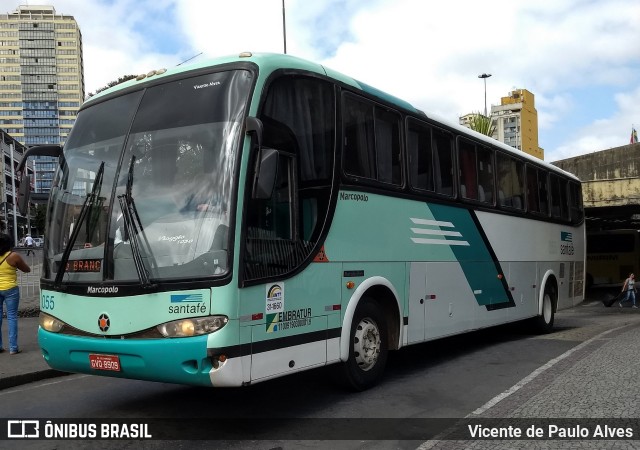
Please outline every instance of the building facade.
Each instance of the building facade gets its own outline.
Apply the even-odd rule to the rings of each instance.
[[[0,129],[0,155],[2,155],[0,166],[3,175],[0,179],[0,232],[8,234],[13,237],[16,243],[29,232],[33,237],[37,235],[34,225],[33,217],[34,209],[30,208],[28,216],[22,216],[17,210],[15,206],[15,201],[19,179],[15,169],[16,169],[22,158],[26,149],[22,144]],[[33,177],[33,164],[29,160],[27,169],[29,174]]]
[[[495,126],[495,132],[493,136],[496,139],[533,156],[544,159],[544,150],[538,146],[538,120],[534,94],[525,89],[515,89],[507,96],[501,98],[501,105],[491,105],[491,117]]]
[[[544,150],[538,146],[538,120],[534,94],[525,89],[515,89],[505,97],[501,97],[501,105],[492,105],[490,116],[495,130],[492,137],[504,143],[540,159],[544,159]],[[471,113],[459,117],[459,124],[471,128],[470,124],[472,119],[477,113]]]
[[[85,95],[83,68],[82,37],[79,27],[73,16],[57,14],[53,6],[23,6],[18,7],[14,12],[0,15],[0,127],[26,147],[44,144],[64,144],[74,122]],[[34,191],[40,193],[49,193],[56,164],[52,158],[40,157],[35,160],[35,176]]]

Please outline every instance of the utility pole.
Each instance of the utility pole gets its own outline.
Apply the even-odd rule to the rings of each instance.
[[[11,189],[13,201],[13,231],[14,245],[17,245],[18,241],[17,234],[17,198],[17,194],[15,186],[15,178],[14,155],[14,144],[13,142],[9,144],[10,150],[11,176]]]

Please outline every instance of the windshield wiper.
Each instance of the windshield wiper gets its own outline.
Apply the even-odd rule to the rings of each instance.
[[[81,226],[87,215],[94,205],[98,204],[103,178],[105,161],[102,161],[94,180],[92,190],[86,197],[82,206],[77,222],[74,227],[68,243],[62,255],[56,275],[55,282],[55,287],[59,288],[66,270],[66,266],[69,260],[70,254],[80,232]]]
[[[152,286],[150,279],[149,273],[146,268],[140,248],[139,233],[144,237],[146,248],[145,254],[148,256],[152,266],[156,265],[152,252],[151,247],[143,231],[142,223],[138,214],[132,194],[133,175],[135,159],[135,155],[132,155],[128,173],[125,193],[117,197],[121,208],[124,222],[129,241],[135,268],[143,287],[147,288]]]

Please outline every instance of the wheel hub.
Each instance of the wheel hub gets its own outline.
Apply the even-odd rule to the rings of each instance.
[[[357,326],[354,337],[354,353],[356,362],[361,369],[365,371],[369,370],[376,364],[381,348],[381,339],[380,332],[376,323],[369,318],[363,318]]]

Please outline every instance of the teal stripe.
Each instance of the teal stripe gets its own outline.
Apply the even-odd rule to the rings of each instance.
[[[452,223],[456,231],[463,235],[455,240],[465,240],[470,245],[452,245],[451,249],[460,264],[471,290],[475,293],[475,298],[479,305],[490,307],[491,305],[510,304],[509,306],[514,306],[513,302],[505,283],[497,276],[501,274],[498,270],[497,264],[487,246],[476,223],[471,216],[472,212],[466,209],[430,203],[429,207],[435,219],[439,221]]]

